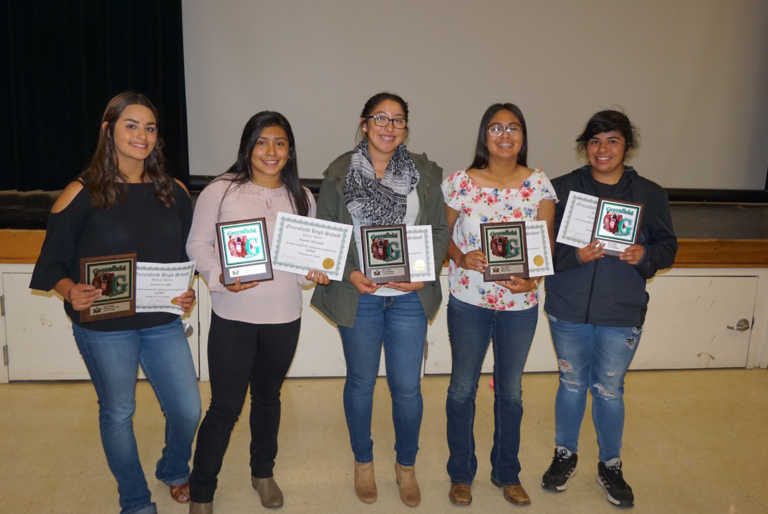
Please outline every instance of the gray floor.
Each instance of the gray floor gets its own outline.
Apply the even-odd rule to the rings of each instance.
[[[417,470],[423,496],[422,506],[411,510],[400,503],[393,477],[393,439],[388,391],[384,381],[377,385],[373,429],[379,501],[371,506],[358,502],[352,489],[352,462],[341,403],[342,379],[288,379],[283,391],[284,411],[276,476],[286,495],[285,513],[391,513],[395,512],[456,513],[520,511],[535,513],[615,513],[619,511],[607,503],[594,479],[597,451],[589,411],[582,431],[579,468],[567,492],[552,495],[539,488],[540,477],[552,458],[553,406],[557,377],[549,373],[524,376],[525,413],[520,457],[523,467],[521,479],[532,498],[533,506],[521,508],[508,504],[488,480],[492,419],[492,395],[487,376],[482,376],[477,405],[476,435],[479,470],[473,489],[474,503],[466,508],[452,507],[447,498],[449,482],[444,470],[446,455],[444,403],[448,377],[426,377],[423,387],[425,408]],[[627,377],[627,418],[624,449],[625,475],[636,493],[635,513],[692,513],[765,514],[768,510],[768,370],[705,370],[699,371],[633,372]],[[116,488],[100,447],[95,394],[89,383],[20,383],[0,386],[0,513],[118,513]],[[247,409],[236,427],[220,478],[216,502],[217,514],[264,512],[249,484]],[[150,487],[161,513],[187,513],[187,508],[171,501],[166,487],[153,478],[152,469],[162,447],[163,419],[149,385],[143,382],[139,386],[135,429]],[[200,385],[205,405],[209,398],[208,383]]]

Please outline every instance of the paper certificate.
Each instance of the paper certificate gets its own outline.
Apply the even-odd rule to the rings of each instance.
[[[595,196],[589,195],[582,193],[571,191],[569,195],[563,216],[557,236],[556,242],[571,246],[578,248],[582,248],[588,245],[592,240],[592,235],[599,198]]]
[[[528,257],[528,277],[534,277],[545,276],[554,274],[554,270],[549,237],[546,221],[526,221],[526,237]]]
[[[191,287],[195,269],[195,261],[168,263],[136,262],[136,312],[165,312],[173,314],[183,315],[185,311],[171,301],[186,291]]]
[[[349,225],[282,212],[278,212],[273,235],[272,262],[273,269],[305,275],[313,268],[322,271],[332,280],[342,281],[353,228]]]
[[[426,225],[412,226],[410,225],[406,227],[406,234],[410,268],[410,280],[414,282],[435,280],[434,257],[432,233],[432,229],[431,225]]]

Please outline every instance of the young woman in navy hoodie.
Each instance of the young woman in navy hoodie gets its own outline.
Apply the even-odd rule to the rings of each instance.
[[[586,154],[588,164],[552,181],[560,203],[556,206],[555,231],[559,229],[570,192],[574,191],[595,196],[642,203],[644,208],[637,241],[617,257],[606,255],[601,244],[595,241],[580,249],[558,243],[555,248],[556,274],[546,279],[546,307],[560,372],[555,413],[556,431],[554,459],[542,479],[542,487],[555,492],[565,491],[567,481],[576,470],[579,432],[585,409],[587,390],[593,395],[592,412],[599,448],[598,481],[610,502],[619,506],[633,506],[633,491],[623,478],[620,452],[624,420],[623,386],[625,375],[639,343],[649,297],[644,286],[657,270],[672,266],[677,248],[666,192],[659,185],[642,177],[624,161],[636,144],[636,131],[625,114],[610,109],[594,114],[577,140],[579,148]]]

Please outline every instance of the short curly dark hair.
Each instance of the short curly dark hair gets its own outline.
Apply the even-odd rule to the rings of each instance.
[[[604,110],[598,112],[591,117],[582,133],[576,138],[577,148],[581,151],[585,151],[587,142],[597,134],[613,131],[617,131],[624,137],[626,145],[625,152],[637,147],[638,141],[636,130],[626,115],[620,111],[612,110]]]

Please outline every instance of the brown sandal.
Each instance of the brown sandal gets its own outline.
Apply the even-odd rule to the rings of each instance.
[[[181,503],[188,503],[190,500],[190,487],[189,482],[183,484],[170,486],[170,495],[176,502]]]

